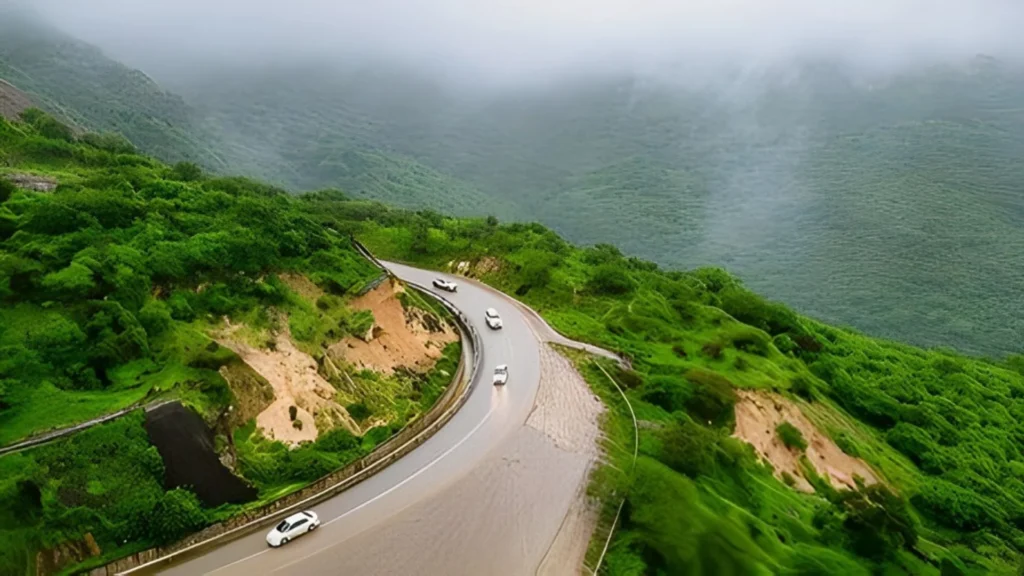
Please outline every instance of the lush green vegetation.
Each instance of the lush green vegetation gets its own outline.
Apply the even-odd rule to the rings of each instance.
[[[305,323],[294,335],[298,341],[316,344],[324,337],[316,322],[329,321],[342,330],[347,325],[331,310],[305,306],[272,273],[283,270],[303,271],[337,296],[359,289],[378,273],[351,249],[346,238],[328,232],[307,213],[309,207],[278,190],[241,179],[194,179],[182,165],[173,170],[145,157],[112,152],[61,138],[47,138],[38,124],[4,124],[0,124],[0,151],[4,163],[56,174],[63,183],[53,195],[14,191],[0,210],[5,227],[0,235],[0,318],[0,344],[4,353],[0,362],[0,431],[7,442],[38,430],[84,420],[181,384],[216,398],[223,383],[216,371],[228,358],[207,358],[204,324],[234,313],[256,324],[270,322],[269,305],[295,312],[294,323]]]
[[[89,429],[66,440],[25,453],[13,454],[0,459],[0,572],[7,574],[28,574],[37,549],[58,545],[67,540],[78,540],[89,532],[108,557],[115,557],[119,551],[173,540],[207,524],[209,516],[192,493],[183,489],[164,491],[162,458],[149,442],[142,424],[142,413],[134,413],[111,423]]]
[[[379,276],[381,272],[355,252],[347,235],[337,232],[348,225],[320,206],[344,203],[335,193],[320,193],[299,201],[280,189],[239,178],[212,178],[190,163],[170,167],[133,152],[114,138],[77,137],[60,122],[37,110],[28,110],[22,123],[0,120],[0,400],[0,443],[9,443],[42,430],[78,423],[139,402],[174,397],[201,414],[217,433],[217,451],[231,451],[237,473],[259,489],[258,501],[207,509],[187,489],[165,490],[163,462],[146,435],[139,412],[40,448],[0,457],[0,574],[34,573],[35,552],[61,545],[79,545],[89,534],[102,554],[90,563],[172,540],[205,525],[288,493],[367,453],[433,404],[453,375],[462,352],[458,343],[449,345],[435,369],[425,374],[326,373],[364,434],[357,437],[339,427],[293,450],[256,432],[254,421],[237,422],[238,399],[220,370],[239,372],[258,385],[259,377],[208,335],[228,317],[254,338],[287,328],[296,345],[322,362],[325,348],[346,336],[365,334],[373,319],[369,312],[350,310],[345,302]],[[52,194],[14,188],[4,177],[13,172],[57,179],[61,183]],[[309,278],[324,293],[313,301],[290,288],[283,272]],[[404,304],[424,308],[442,322],[448,313],[410,292]]]
[[[626,251],[671,267],[725,266],[755,290],[821,320],[924,346],[951,346],[971,354],[1018,354],[1024,333],[1024,311],[1015,295],[1024,291],[1024,272],[1008,264],[1024,251],[1024,206],[1021,193],[1024,119],[1020,66],[983,58],[877,78],[827,63],[797,64],[786,70],[724,70],[700,87],[648,77],[608,77],[508,93],[473,93],[403,69],[342,70],[316,65],[254,71],[185,66],[170,70],[153,61],[152,73],[185,96],[188,104],[158,88],[150,79],[53,30],[20,22],[0,35],[0,76],[40,98],[45,106],[93,130],[119,130],[141,149],[167,161],[191,160],[211,168],[257,177],[293,190],[338,187],[357,197],[454,214],[495,214],[504,219],[538,219],[576,243],[611,243]]]
[[[624,516],[607,558],[609,574],[742,573],[863,574],[1015,573],[1024,544],[1024,427],[1024,374],[1019,356],[1001,362],[973,359],[942,350],[928,351],[824,325],[757,296],[723,270],[665,271],[650,263],[625,257],[609,245],[576,249],[542,226],[443,218],[431,213],[413,214],[351,202],[342,208],[367,219],[350,229],[382,257],[444,268],[451,262],[467,261],[473,269],[488,269],[482,279],[522,298],[567,336],[623,351],[633,360],[633,372],[607,366],[625,390],[641,421],[640,459],[631,475],[632,424],[617,391],[590,362],[580,361],[584,374],[613,410],[606,425],[613,466],[598,473],[606,493],[628,493]],[[736,387],[775,390],[801,402],[807,415],[848,452],[865,458],[886,482],[852,491],[838,491],[808,465],[804,475],[817,491],[812,497],[791,489],[757,461],[748,445],[731,437]]]
[[[118,137],[75,137],[45,116],[31,115],[24,124],[0,123],[0,166],[56,174],[63,184],[53,196],[0,188],[0,296],[4,301],[0,346],[0,443],[172,390],[203,411],[225,405],[230,395],[205,356],[207,322],[227,313],[256,326],[274,321],[258,312],[267,304],[289,309],[307,350],[364,321],[334,305],[308,306],[273,277],[277,270],[301,271],[339,298],[372,275],[343,241],[354,232],[383,256],[442,268],[454,258],[498,262],[485,280],[524,299],[569,336],[625,351],[636,371],[614,372],[644,423],[636,471],[611,447],[618,466],[601,471],[601,480],[629,499],[607,563],[613,574],[786,571],[801,573],[1013,573],[1024,545],[1024,359],[977,360],[942,349],[923,350],[828,326],[758,297],[721,269],[667,272],[605,244],[576,249],[542,226],[444,218],[435,212],[411,213],[325,191],[291,202],[276,188],[238,179],[208,178],[194,165],[165,166],[137,155]],[[269,176],[294,187],[347,186],[355,196],[386,198],[402,205],[515,217],[536,214],[577,242],[609,242],[670,265],[725,264],[757,289],[821,318],[913,342],[992,354],[1019,352],[1024,275],[1011,264],[1022,252],[1020,75],[998,63],[976,61],[966,70],[933,70],[866,89],[834,69],[812,68],[792,87],[766,81],[757,97],[734,105],[654,83],[641,88],[630,79],[529,97],[497,98],[473,111],[431,90],[381,90],[410,78],[365,77],[355,83],[305,71],[282,82],[222,77],[216,95],[191,85],[189,95],[209,107],[216,137],[197,136],[171,98],[143,115],[123,113],[153,98],[134,89],[124,108],[96,106],[120,96],[81,87],[102,71],[77,62],[76,74],[59,73],[72,59],[51,47],[20,51],[30,39],[4,34],[0,73],[85,127],[123,130],[139,148],[170,159],[195,158],[193,141],[225,143],[201,161]],[[773,389],[792,395],[845,452],[869,461],[888,485],[840,493],[806,470],[818,496],[801,495],[779,481],[730,435],[736,387]],[[358,455],[365,444],[340,433],[271,471],[259,466],[277,447],[243,428],[233,437],[264,495],[287,490],[317,466]],[[45,514],[46,479],[28,482],[36,468],[12,464],[2,491],[13,505],[31,511],[37,487],[45,510],[31,533],[8,534],[5,558],[16,558],[21,541],[37,546],[80,535],[103,512],[65,514],[75,522],[54,537]],[[632,445],[613,388],[586,362],[584,373],[613,410],[607,425],[615,445]],[[354,415],[373,413],[373,402],[354,402]],[[91,101],[64,105],[71,94]]]

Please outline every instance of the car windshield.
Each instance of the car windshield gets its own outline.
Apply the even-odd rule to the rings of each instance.
[[[288,521],[283,521],[277,525],[276,530],[280,532],[283,532],[287,530],[289,526],[287,522]]]
[[[504,374],[507,372],[507,368],[503,367],[497,367],[495,371],[496,374]]]
[[[498,315],[496,311],[490,309],[486,311],[486,315],[489,317],[496,318]]]

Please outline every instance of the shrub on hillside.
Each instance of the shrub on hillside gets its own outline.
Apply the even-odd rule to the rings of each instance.
[[[80,139],[82,142],[98,149],[103,150],[117,154],[133,154],[137,152],[135,146],[122,135],[115,133],[104,133],[100,134],[94,133],[86,133]]]
[[[747,327],[737,329],[733,329],[727,336],[731,343],[736,349],[763,357],[767,357],[770,352],[770,341],[767,335],[759,330]]]
[[[902,453],[919,466],[923,464],[927,455],[931,452],[937,450],[938,446],[935,441],[927,431],[910,423],[900,422],[887,432],[885,436],[888,443],[897,450]]]
[[[188,162],[179,162],[173,166],[170,172],[171,179],[186,182],[197,181],[203,178],[203,174],[202,169],[194,163]]]
[[[0,203],[7,201],[14,193],[18,188],[4,177],[0,177]]]
[[[616,369],[611,373],[615,380],[625,389],[635,389],[641,386],[644,382],[643,376],[634,370],[626,370],[616,367]]]
[[[776,432],[779,438],[788,449],[795,449],[801,452],[805,451],[808,445],[801,431],[788,421],[784,421],[776,427]]]
[[[685,409],[686,404],[693,394],[693,388],[688,381],[678,376],[660,375],[647,377],[640,390],[640,396],[645,401],[660,407],[668,412],[673,412]]]
[[[918,510],[927,514],[937,523],[952,528],[971,531],[983,528],[992,528],[1005,524],[1006,514],[996,502],[975,492],[937,478],[932,478],[923,483],[917,493],[910,500]]]
[[[21,114],[22,120],[31,125],[42,136],[48,139],[70,142],[74,141],[74,134],[70,127],[37,108],[30,108],[25,110]]]
[[[163,544],[172,542],[205,526],[208,522],[207,515],[197,497],[193,492],[182,488],[178,488],[164,493],[157,502],[149,516],[148,526],[151,538],[157,542]]]
[[[834,440],[837,446],[846,454],[856,458],[861,457],[861,453],[855,440],[845,431],[841,431],[835,436]]]
[[[520,268],[519,273],[523,285],[527,287],[527,290],[531,288],[544,288],[550,283],[552,270],[559,265],[561,258],[557,255],[549,252],[538,250],[527,250],[520,254],[524,262]]]
[[[725,344],[720,341],[717,340],[709,342],[702,346],[702,353],[706,356],[712,359],[718,359],[722,356],[725,346]]]
[[[159,300],[149,300],[142,308],[139,312],[139,320],[149,337],[153,338],[162,334],[171,326],[172,322],[171,308],[164,302]]]
[[[588,283],[589,289],[596,294],[615,295],[623,295],[632,292],[636,286],[635,282],[623,267],[618,266],[614,264],[602,264],[595,269]]]
[[[731,382],[723,376],[705,369],[695,368],[686,372],[685,377],[693,386],[693,393],[685,402],[686,409],[697,418],[703,422],[708,421],[715,425],[724,425],[731,422],[734,418],[734,408],[737,398]]]
[[[790,389],[793,393],[802,398],[809,401],[814,400],[815,396],[815,386],[811,377],[806,374],[797,374],[790,380]]]
[[[774,336],[784,333],[801,334],[805,331],[799,324],[798,316],[792,311],[780,304],[767,301],[751,291],[736,285],[732,285],[722,289],[718,295],[720,308],[738,320],[744,323],[765,331]]]
[[[881,484],[874,484],[857,491],[848,491],[841,493],[839,505],[845,514],[843,525],[852,551],[861,556],[879,561],[894,557],[900,549],[914,550],[918,539],[916,523],[910,513],[906,501]]]
[[[659,459],[673,469],[688,476],[693,477],[711,473],[715,467],[718,437],[715,432],[694,422],[690,418],[682,417],[673,422],[660,431],[659,435],[661,442],[661,452]]]
[[[737,284],[737,280],[724,269],[711,267],[697,269],[691,272],[692,276],[701,283],[705,289],[713,294],[717,294],[727,287]]]

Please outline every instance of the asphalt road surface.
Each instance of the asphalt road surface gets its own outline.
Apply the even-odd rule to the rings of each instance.
[[[277,549],[268,548],[263,531],[229,543],[206,554],[163,569],[160,573],[173,575],[340,574],[516,574],[533,572],[542,560],[583,481],[589,460],[581,455],[565,455],[525,423],[532,410],[539,383],[546,325],[514,301],[482,285],[452,277],[459,284],[458,293],[439,292],[467,315],[483,339],[482,364],[470,398],[448,424],[415,450],[363,482],[314,508],[323,522],[320,529]],[[399,277],[428,287],[439,274],[396,264],[388,265]],[[484,322],[484,310],[493,306],[504,319],[503,330],[490,330]],[[494,387],[491,380],[495,365],[508,364],[510,373],[507,387]]]

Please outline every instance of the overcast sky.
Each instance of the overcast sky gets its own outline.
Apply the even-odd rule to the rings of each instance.
[[[531,77],[568,67],[598,69],[612,65],[641,65],[678,59],[727,57],[763,61],[790,55],[838,54],[866,62],[890,64],[925,58],[945,58],[982,53],[1006,57],[1024,54],[1024,0],[31,0],[31,4],[55,24],[132,64],[141,65],[167,55],[186,63],[196,56],[239,62],[314,55],[331,58],[382,56],[421,66],[439,66],[449,70],[514,78]]]

